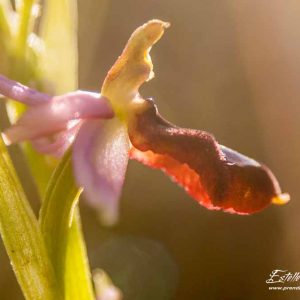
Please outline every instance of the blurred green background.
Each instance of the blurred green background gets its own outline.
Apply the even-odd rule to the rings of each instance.
[[[299,1],[261,0],[193,0],[137,1],[79,0],[79,19],[80,89],[99,91],[107,71],[121,52],[132,31],[149,19],[156,18],[171,22],[171,27],[151,52],[156,77],[141,89],[142,96],[154,98],[162,115],[172,122],[183,127],[204,129],[214,134],[219,142],[267,164],[278,177],[283,190],[291,194],[292,200],[288,205],[281,207],[272,206],[262,212],[252,216],[237,216],[219,212],[208,211],[186,195],[184,191],[171,182],[162,172],[149,169],[136,162],[130,162],[121,203],[121,218],[118,226],[110,229],[101,227],[94,212],[81,201],[82,220],[92,269],[99,267],[106,270],[116,285],[123,291],[125,300],[198,299],[214,300],[241,299],[245,300],[284,299],[293,300],[300,299],[300,291],[291,292],[269,291],[266,281],[273,269],[279,269],[300,272],[299,252],[300,248],[299,216],[300,138],[300,7]],[[0,300],[22,298],[2,244],[0,250]],[[31,200],[36,196],[31,183],[25,181]]]

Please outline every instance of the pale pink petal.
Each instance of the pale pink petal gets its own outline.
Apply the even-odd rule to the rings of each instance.
[[[96,93],[81,91],[78,91],[54,97],[49,101],[31,106],[18,121],[17,123],[5,131],[6,138],[10,143],[14,143],[30,139],[34,139],[59,132],[67,129],[68,127],[69,121],[74,120],[90,118],[112,118],[114,114],[108,100]]]
[[[118,218],[118,213],[119,199],[125,176],[128,160],[129,144],[126,127],[116,118],[109,120],[88,120],[83,123],[76,138],[73,148],[73,162],[75,174],[78,184],[84,188],[85,195],[90,204],[94,207],[99,210],[100,215],[102,222],[108,225],[114,224]]]
[[[2,75],[0,75],[0,94],[8,98],[14,99],[27,105],[33,105],[45,102],[51,99],[51,96],[48,95],[37,91],[37,90],[32,89],[18,82],[9,79]]]
[[[82,123],[82,121],[80,121],[76,120],[76,124],[72,124],[74,125],[68,129],[50,137],[43,137],[36,139],[32,140],[31,142],[33,146],[38,152],[49,155],[54,156],[58,158],[62,157],[66,151],[71,145],[75,139],[75,138]]]

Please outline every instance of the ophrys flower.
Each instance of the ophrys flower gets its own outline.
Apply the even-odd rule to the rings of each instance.
[[[171,124],[160,116],[153,101],[142,97],[139,93],[139,87],[146,81],[153,77],[153,68],[149,52],[152,46],[158,41],[169,24],[158,20],[152,20],[137,29],[130,38],[123,52],[109,72],[102,86],[101,95],[84,92],[77,92],[55,97],[44,95],[3,78],[0,82],[0,92],[7,96],[28,104],[30,108],[13,127],[7,130],[5,136],[7,141],[16,142],[30,139],[40,152],[61,155],[73,141],[73,161],[75,176],[79,185],[84,187],[87,199],[101,212],[102,219],[110,225],[117,220],[119,199],[129,157],[137,160],[153,168],[159,168],[169,175],[200,203],[209,209],[221,209],[232,213],[249,214],[260,210],[272,203],[286,203],[290,197],[286,194],[282,194],[277,180],[267,167],[237,152],[218,144],[212,135],[204,131],[181,128]]]

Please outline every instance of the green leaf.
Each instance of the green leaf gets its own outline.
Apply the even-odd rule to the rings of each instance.
[[[94,299],[87,257],[84,240],[82,234],[79,214],[76,208],[73,222],[70,224],[76,201],[79,196],[80,192],[74,181],[72,171],[70,153],[68,153],[57,168],[52,178],[41,210],[40,221],[43,234],[57,274],[59,279],[59,283],[64,289],[65,295],[65,299]],[[40,36],[44,42],[46,51],[41,55],[41,73],[49,89],[56,94],[59,94],[77,89],[78,65],[77,32],[77,2],[74,0],[51,0],[44,2],[43,11],[43,16],[40,29]]]
[[[3,142],[0,137],[0,232],[6,249],[18,281],[26,299],[30,299],[34,300],[39,299],[48,300],[61,299],[60,295],[58,291],[52,266],[48,256],[38,223],[21,187]]]
[[[75,300],[94,299],[85,247],[81,231],[78,212],[76,208],[77,202],[81,191],[77,186],[74,180],[71,159],[71,152],[69,151],[58,166],[55,171],[49,185],[42,207],[40,215],[40,222],[41,230],[45,240],[46,246],[55,270],[59,283],[65,294],[65,299],[70,299]]]
[[[40,195],[44,195],[46,191],[47,186],[52,174],[52,173],[54,169],[57,164],[57,160],[50,157],[48,157],[39,153],[35,151],[31,145],[32,144],[26,143],[23,148],[32,174],[34,178],[38,188],[39,192]]]
[[[71,227],[69,231],[69,237],[66,251],[67,251],[66,259],[65,264],[66,265],[65,272],[65,300],[79,300],[81,299],[86,300],[94,299],[94,295],[91,281],[91,277],[84,239],[83,239],[81,226],[79,212],[78,208],[76,208],[74,214],[74,220]],[[78,288],[79,283],[80,283],[80,287]]]

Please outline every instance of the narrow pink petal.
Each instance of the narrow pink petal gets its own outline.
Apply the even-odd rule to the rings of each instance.
[[[33,105],[45,102],[51,99],[51,96],[48,95],[37,91],[37,90],[32,89],[18,82],[9,79],[2,75],[0,75],[0,94],[8,98],[14,99],[27,105]]]
[[[104,97],[101,97],[100,94],[81,91],[77,91],[59,96],[53,97],[50,101],[32,106],[27,110],[17,123],[5,131],[6,139],[13,143],[31,139],[34,139],[66,130],[68,125],[69,121],[74,120],[90,118],[112,118],[114,114],[108,100]]]
[[[83,123],[76,138],[73,149],[73,162],[75,174],[78,184],[84,188],[85,194],[87,199],[91,205],[99,210],[100,216],[103,223],[110,225],[114,224],[118,218],[118,213],[119,199],[121,192],[127,167],[128,159],[129,143],[126,129],[118,119],[114,119],[102,121],[96,120],[88,120]]]

